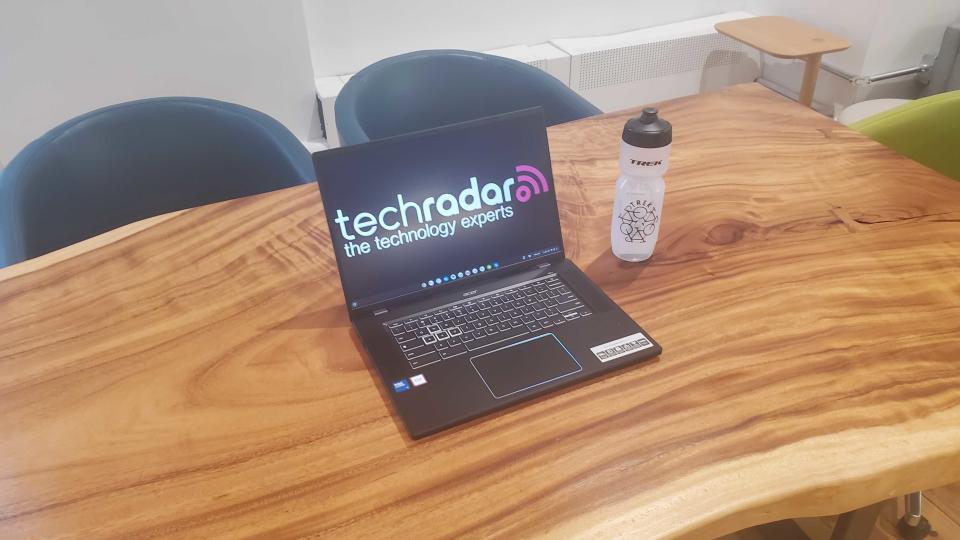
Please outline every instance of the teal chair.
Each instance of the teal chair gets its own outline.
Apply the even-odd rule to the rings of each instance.
[[[463,50],[425,50],[401,55],[378,61],[352,76],[338,96],[335,105],[337,128],[344,146],[390,136],[462,122],[533,107],[542,107],[546,125],[552,125],[600,114],[600,110],[554,77],[538,69],[518,61],[497,56]]]
[[[314,181],[315,175],[310,154],[293,134],[271,116],[240,105],[202,98],[172,97],[140,100],[106,107],[80,116],[61,124],[24,148],[0,174],[0,267],[32,258],[135,221],[173,211],[269,191]]]

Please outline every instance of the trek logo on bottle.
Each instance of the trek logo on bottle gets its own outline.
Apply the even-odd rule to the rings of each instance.
[[[650,161],[645,161],[633,159],[630,159],[630,163],[633,165],[646,166],[657,166],[662,165],[662,160]]]

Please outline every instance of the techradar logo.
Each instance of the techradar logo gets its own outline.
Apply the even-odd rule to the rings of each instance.
[[[515,196],[518,202],[524,203],[530,200],[533,195],[537,195],[543,192],[549,191],[549,186],[542,172],[535,167],[528,165],[518,165],[516,168],[518,183],[515,192]],[[519,173],[529,173],[534,175],[534,177],[524,174]]]
[[[532,165],[521,164],[515,167],[516,177],[508,178],[501,183],[489,182],[480,187],[476,177],[470,177],[469,186],[456,195],[448,193],[427,197],[420,203],[405,200],[402,194],[398,193],[396,206],[386,206],[375,212],[359,212],[352,218],[338,208],[334,221],[339,227],[342,238],[348,241],[375,235],[380,229],[391,231],[412,226],[429,224],[439,216],[443,218],[452,218],[464,212],[474,212],[482,209],[486,206],[495,207],[502,213],[504,204],[515,200],[520,203],[527,203],[533,196],[550,191],[549,185],[543,173]],[[510,217],[513,210],[508,207]],[[447,233],[438,235],[446,237]]]

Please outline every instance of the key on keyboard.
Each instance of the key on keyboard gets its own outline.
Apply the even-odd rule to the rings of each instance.
[[[385,324],[412,367],[417,368],[445,359],[457,357],[487,346],[509,341],[589,315],[593,312],[554,274],[536,280],[493,292],[465,301],[394,321]]]

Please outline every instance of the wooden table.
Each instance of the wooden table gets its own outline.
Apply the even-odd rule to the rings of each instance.
[[[960,480],[960,185],[755,84],[662,103],[675,135],[661,243],[649,264],[620,263],[610,252],[608,234],[620,130],[630,111],[554,127],[549,130],[568,254],[665,347],[660,359],[417,442],[405,436],[347,320],[317,189],[309,185],[150,219],[0,272],[0,538],[105,537],[376,537],[707,537],[787,517],[839,513],[894,496]]]
[[[763,16],[722,22],[714,25],[718,32],[744,43],[762,52],[779,58],[804,60],[805,66],[800,93],[798,99],[801,104],[811,107],[821,60],[823,54],[844,50],[850,47],[850,43],[841,37],[783,16]]]

